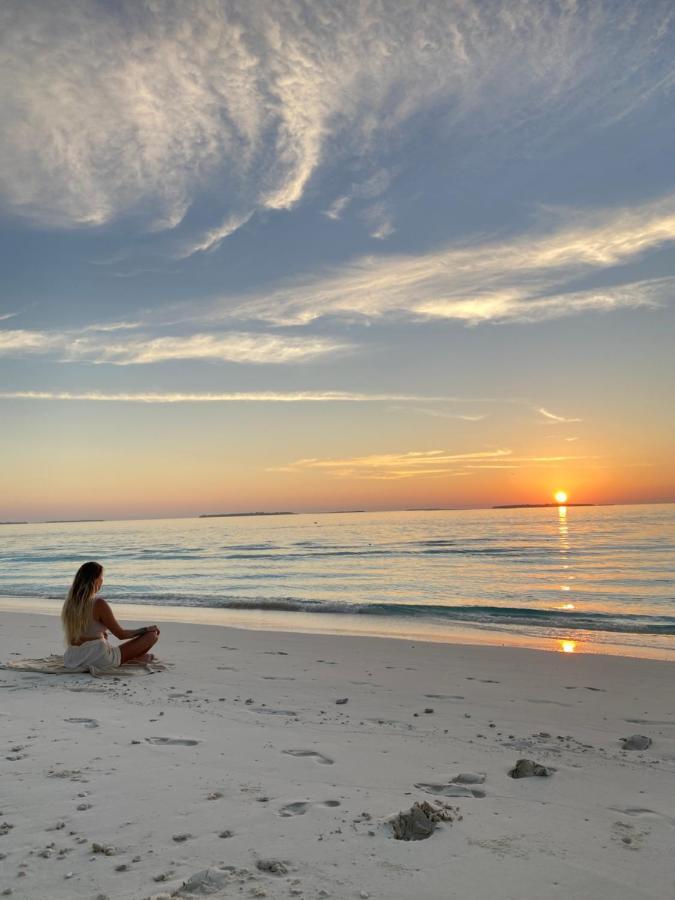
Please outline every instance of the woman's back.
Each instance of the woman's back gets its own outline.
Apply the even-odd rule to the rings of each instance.
[[[94,614],[95,602],[91,606],[91,617],[85,629],[82,633],[81,638],[98,638],[102,636],[107,636],[107,629],[103,623],[94,618]]]

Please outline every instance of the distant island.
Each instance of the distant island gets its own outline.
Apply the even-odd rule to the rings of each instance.
[[[308,515],[319,515],[346,514],[351,514],[364,513],[367,511],[364,509],[348,509],[346,510],[327,510],[311,512],[305,513]]]
[[[408,512],[417,512],[440,511],[456,511],[457,508],[453,507],[422,507],[418,508],[406,508],[401,511]],[[395,512],[398,510],[389,510]]]
[[[589,507],[594,506],[597,504],[589,503],[544,503],[540,504],[519,504],[497,505],[490,507],[493,509],[518,509],[541,508],[577,507]]]
[[[44,524],[61,524],[72,523],[70,524],[79,523],[94,523],[108,521],[103,519],[76,519],[72,520],[45,520]]]
[[[30,524],[26,521],[1,521],[0,525],[25,525]]]
[[[258,512],[237,512],[208,514],[202,514],[197,517],[202,518],[229,517],[253,517],[276,516],[281,516],[296,515],[296,513],[289,511],[278,511],[268,512],[260,511]]]

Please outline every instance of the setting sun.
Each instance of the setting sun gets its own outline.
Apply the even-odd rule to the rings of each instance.
[[[564,504],[567,502],[568,496],[566,492],[560,490],[555,493],[554,496],[555,501],[560,504]]]

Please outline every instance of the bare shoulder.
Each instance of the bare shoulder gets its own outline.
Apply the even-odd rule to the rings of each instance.
[[[93,615],[96,620],[106,615],[111,613],[110,607],[106,600],[100,597],[97,597],[94,602],[93,607]]]

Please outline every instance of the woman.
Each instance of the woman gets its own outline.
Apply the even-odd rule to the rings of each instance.
[[[117,622],[109,605],[104,599],[95,596],[103,584],[103,568],[99,563],[91,561],[82,565],[76,575],[63,606],[61,615],[67,646],[64,656],[64,667],[72,669],[90,668],[109,669],[127,663],[142,663],[151,661],[154,657],[148,652],[158,639],[160,631],[156,625],[147,626],[133,630],[124,629]],[[111,646],[107,641],[108,631],[124,642],[118,646]]]

